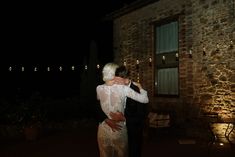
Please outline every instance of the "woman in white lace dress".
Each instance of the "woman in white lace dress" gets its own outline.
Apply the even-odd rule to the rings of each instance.
[[[145,91],[139,83],[136,83],[140,90],[140,93],[135,92],[134,90],[129,87],[125,85],[115,84],[114,78],[116,69],[118,65],[111,63],[107,63],[104,67],[102,72],[104,84],[97,86],[96,90],[97,94],[97,98],[100,102],[101,108],[109,118],[111,118],[109,114],[112,112],[120,112],[124,115],[125,102],[127,97],[131,98],[142,103],[148,103],[149,100],[147,95],[147,91]],[[99,124],[97,137],[98,139],[98,144],[100,153],[100,157],[128,157],[128,148],[127,131],[125,121],[121,121],[123,122],[119,122],[122,127],[121,131],[114,131],[104,122]]]

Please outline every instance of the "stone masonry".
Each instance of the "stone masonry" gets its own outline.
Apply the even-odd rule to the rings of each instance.
[[[130,69],[132,79],[140,81],[145,89],[147,89],[150,99],[150,109],[162,109],[175,112],[177,116],[177,121],[183,121],[188,118],[192,118],[202,112],[200,111],[217,113],[221,119],[235,118],[235,28],[235,17],[234,0],[159,0],[148,4],[120,15],[113,18],[114,44],[113,43],[115,63],[126,64],[127,68]],[[154,91],[154,67],[155,63],[154,56],[154,23],[174,16],[178,17],[179,25],[179,94],[177,98],[161,97],[155,96]],[[192,50],[192,58],[189,57],[189,50]],[[137,68],[137,60],[139,61]]]

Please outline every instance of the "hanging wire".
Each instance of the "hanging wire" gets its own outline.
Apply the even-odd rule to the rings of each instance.
[[[57,71],[61,72],[67,69],[66,68],[66,67],[61,65],[56,67],[56,66],[51,65],[49,66],[44,66],[42,67],[38,65],[30,67],[27,66],[27,69],[25,65],[20,66],[14,65],[16,66],[8,66],[8,71],[16,71],[18,70],[22,72],[27,70],[28,71],[32,70],[31,71],[35,72],[44,71],[48,72]],[[136,63],[135,63],[137,71],[138,69],[139,71],[141,64],[147,64],[150,68],[152,65],[153,61],[151,57],[149,57],[147,58],[142,60],[136,59]],[[77,70],[77,66],[73,65],[68,67],[68,70],[74,71]],[[88,66],[87,64],[84,65],[79,67],[82,69],[86,71],[87,71],[89,67]],[[102,67],[101,65],[97,63],[95,68],[98,70]],[[128,64],[127,60],[124,60],[123,65],[125,66],[129,65]]]

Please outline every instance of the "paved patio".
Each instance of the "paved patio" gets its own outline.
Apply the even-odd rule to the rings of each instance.
[[[27,141],[22,138],[16,139],[1,139],[0,144],[0,157],[98,157],[98,151],[96,139],[96,125],[93,124],[85,126],[81,126],[80,128],[75,128],[61,129],[43,132],[40,138],[34,141]],[[231,157],[235,155],[235,149],[230,147],[232,146],[227,143],[222,146],[218,144],[213,144],[209,152],[207,144],[199,141],[196,139],[190,139],[182,137],[178,137],[171,133],[166,133],[156,132],[151,136],[146,136],[144,143],[143,150],[143,157],[173,157],[177,156],[186,157]]]

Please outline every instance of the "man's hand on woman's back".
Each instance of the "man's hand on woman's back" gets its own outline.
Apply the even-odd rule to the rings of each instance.
[[[108,117],[105,121],[107,125],[108,124],[111,129],[115,132],[115,131],[119,131],[123,128],[122,127],[120,124],[119,126],[119,122],[125,121],[125,119],[124,115],[120,112],[111,112],[110,115],[111,119],[108,119]]]

